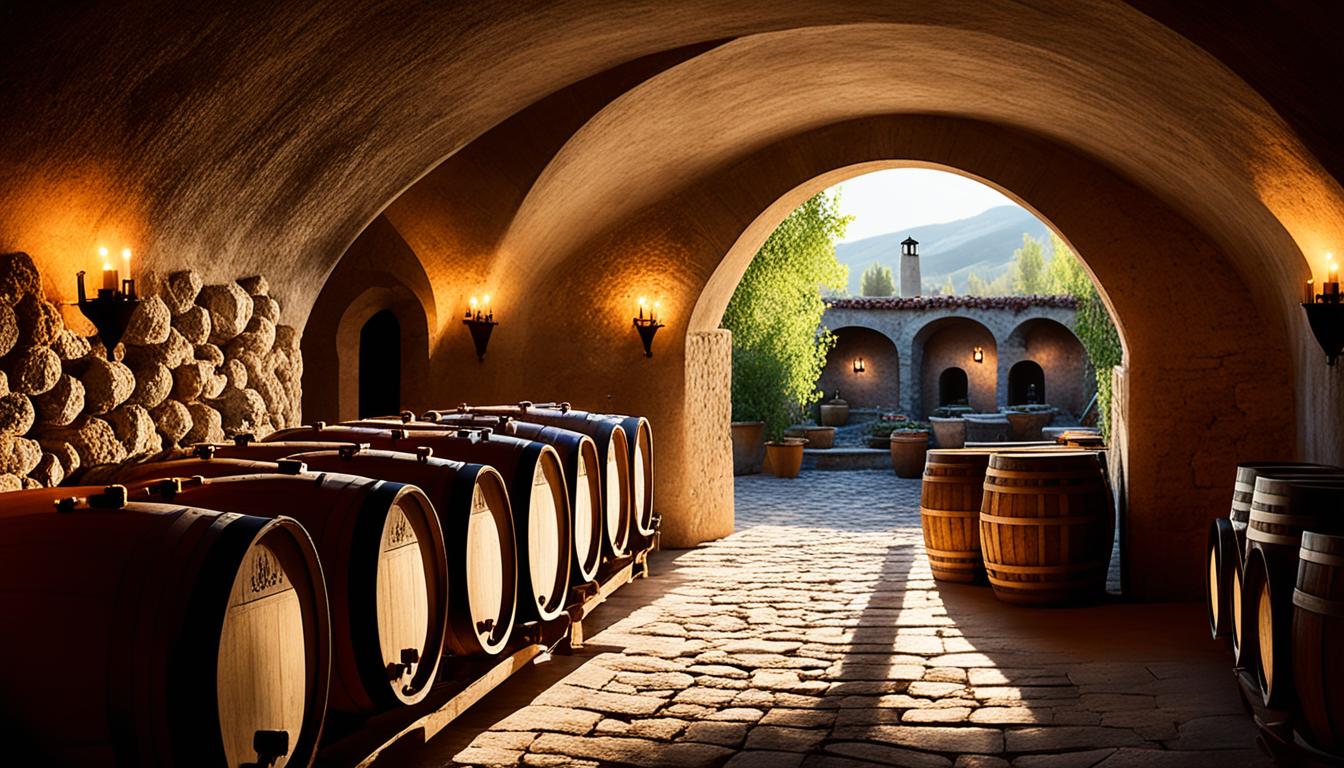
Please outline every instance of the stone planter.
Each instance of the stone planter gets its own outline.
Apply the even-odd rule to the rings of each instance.
[[[836,429],[830,426],[821,426],[817,427],[808,427],[803,430],[804,434],[802,436],[807,442],[807,447],[815,449],[829,449],[833,447]]]
[[[1004,414],[1009,424],[1009,439],[1015,441],[1037,441],[1042,439],[1042,429],[1048,425],[1054,418],[1054,409],[1044,411],[1026,412],[1006,411]]]
[[[902,431],[893,432],[890,442],[892,466],[897,476],[905,478],[916,478],[922,475],[928,446],[930,433],[926,430]]]
[[[764,422],[734,422],[731,426],[731,432],[733,456],[733,470],[734,476],[761,473],[765,450],[764,429]]]
[[[796,478],[800,472],[803,458],[803,448],[806,441],[802,439],[785,437],[779,442],[765,442],[766,461],[768,471],[776,477],[785,478]]]
[[[820,416],[819,421],[822,426],[833,427],[842,426],[847,422],[849,414],[849,405],[842,399],[838,397],[820,405]],[[811,447],[820,447],[815,445]]]
[[[935,445],[942,449],[958,449],[964,446],[966,439],[966,421],[961,418],[952,418],[930,417],[928,420],[933,431]]]
[[[1008,419],[1001,414],[969,414],[964,417],[965,423],[965,442],[975,442],[979,443],[992,442],[1004,442],[1008,441],[1009,427]]]

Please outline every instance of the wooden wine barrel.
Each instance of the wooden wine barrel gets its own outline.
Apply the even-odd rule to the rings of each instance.
[[[298,520],[313,537],[332,594],[333,666],[330,706],[337,711],[362,714],[418,702],[425,697],[436,673],[445,640],[447,588],[446,554],[442,530],[429,498],[414,486],[343,474],[306,472],[299,462],[285,462],[277,466],[284,473],[163,481],[142,480],[131,486],[134,497],[156,498],[213,509],[271,517],[287,514]]]
[[[176,504],[126,503],[125,488],[68,487],[4,493],[0,511],[0,609],[7,629],[0,636],[0,721],[5,765],[157,766],[238,765],[308,766],[313,760],[326,711],[331,659],[329,612],[322,572],[311,538],[295,520],[223,513]]]
[[[346,443],[302,443],[281,442],[220,446],[191,457],[159,462],[116,465],[121,471],[111,477],[125,484],[166,477],[221,477],[275,472],[281,467],[356,475],[415,485],[427,494],[439,519],[445,542],[449,590],[447,647],[456,655],[497,654],[506,646],[513,628],[516,603],[517,569],[512,518],[504,479],[491,467],[433,457],[427,448],[417,453],[377,451]],[[227,458],[244,455],[258,460]],[[310,451],[312,445],[323,449]]]
[[[1100,596],[1104,589],[1113,535],[1114,515],[1113,500],[1095,452],[1037,452],[1033,453],[994,453],[989,460],[980,517],[981,543],[987,575],[997,597],[1004,602],[1037,605],[1058,605],[1078,602]]]
[[[555,449],[563,467],[572,519],[571,585],[593,582],[597,575],[603,556],[604,520],[596,443],[586,435],[557,427],[520,422],[504,416],[481,416],[461,415],[438,421],[423,421],[407,418],[368,419],[342,423],[351,426],[446,432],[454,432],[459,429],[491,429],[493,434],[510,436],[544,443]],[[628,543],[628,521],[624,533]]]
[[[1281,709],[1292,700],[1291,643],[1292,597],[1298,569],[1298,557],[1303,531],[1308,529],[1329,534],[1344,534],[1344,477],[1312,476],[1303,477],[1273,476],[1262,474],[1257,477],[1247,533],[1248,548],[1244,570],[1242,659],[1256,677],[1266,706]]]
[[[315,425],[278,431],[267,437],[262,444],[295,440],[343,440],[383,450],[414,452],[417,448],[429,448],[436,457],[492,465],[507,482],[514,521],[515,547],[519,564],[517,622],[556,619],[567,607],[572,545],[571,516],[563,470],[556,449],[539,442],[492,434],[489,430],[460,430],[452,434],[421,430],[384,430],[358,427]]]
[[[1206,608],[1212,637],[1230,637],[1232,633],[1233,615],[1234,606],[1232,592],[1234,585],[1239,586],[1239,574],[1242,556],[1231,522],[1226,518],[1214,519],[1210,526],[1207,548],[1206,593]]]
[[[940,581],[973,582],[983,578],[984,570],[980,546],[980,515],[985,475],[991,453],[948,449],[928,451],[922,480],[920,508],[923,537],[933,577]]]
[[[1336,755],[1344,753],[1344,655],[1340,649],[1344,647],[1344,537],[1304,531],[1299,556],[1299,566],[1293,599],[1292,652],[1293,677],[1296,691],[1296,727],[1301,737],[1314,748]]]
[[[649,542],[657,529],[659,522],[654,510],[653,491],[653,451],[651,426],[645,417],[603,414],[572,409],[568,403],[533,404],[527,400],[515,405],[491,406],[460,406],[459,411],[513,416],[519,420],[557,426],[587,434],[598,443],[599,451],[607,441],[616,441],[626,457],[632,506],[631,510],[635,536],[644,542]],[[612,426],[619,427],[619,436]]]

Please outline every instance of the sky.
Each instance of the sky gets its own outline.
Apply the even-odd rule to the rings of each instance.
[[[832,187],[830,192],[839,191],[841,212],[855,216],[841,242],[849,242],[925,224],[940,223],[970,217],[996,206],[1017,204],[996,190],[971,179],[950,172],[917,168],[883,170],[859,176]]]

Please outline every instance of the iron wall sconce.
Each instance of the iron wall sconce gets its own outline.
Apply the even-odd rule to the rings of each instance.
[[[1305,301],[1302,305],[1306,313],[1309,325],[1316,339],[1326,355],[1327,365],[1333,366],[1344,348],[1344,305],[1341,301],[1339,278],[1339,267],[1331,254],[1327,254],[1326,279],[1322,286],[1322,293],[1316,294],[1313,281],[1309,280],[1306,284]]]
[[[973,361],[978,364],[983,363],[984,359],[984,353],[983,348],[978,346],[973,349]]]
[[[103,257],[102,286],[92,300],[87,297],[85,283],[85,270],[77,272],[77,305],[82,313],[95,327],[98,337],[104,346],[107,360],[114,360],[114,351],[124,334],[139,303],[134,280],[130,278],[130,249],[124,249],[122,254],[126,275],[125,279],[119,279],[119,273],[107,262],[108,252],[106,248],[99,248],[99,254]]]
[[[856,374],[863,374],[866,369],[865,361],[862,357],[854,358],[853,365],[853,372]]]
[[[478,361],[483,362],[493,329],[499,323],[493,319],[493,310],[489,308],[490,296],[486,294],[483,308],[476,297],[471,298],[463,322],[468,328],[471,334]]]
[[[647,299],[642,297],[638,300],[639,314],[633,320],[633,324],[640,337],[646,357],[652,357],[651,346],[658,330],[665,325],[657,320],[656,312],[661,303],[656,301],[646,314]]]

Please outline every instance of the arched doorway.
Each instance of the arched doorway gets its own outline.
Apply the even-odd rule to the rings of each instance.
[[[1031,360],[1023,360],[1013,365],[1010,369],[1008,375],[1008,405],[1037,404],[1046,403],[1045,372],[1039,364]]]
[[[939,377],[938,388],[938,406],[965,404],[968,404],[968,378],[965,370],[959,367],[951,367],[942,371]]]
[[[401,396],[401,326],[392,310],[385,309],[374,314],[361,328],[359,342],[359,376],[358,413],[361,418],[372,416],[395,414],[400,410]]]
[[[879,331],[856,326],[846,326],[832,330],[837,344],[829,352],[817,386],[828,398],[836,392],[848,402],[852,412],[857,409],[897,410],[900,402],[900,365],[898,349],[891,339]]]

